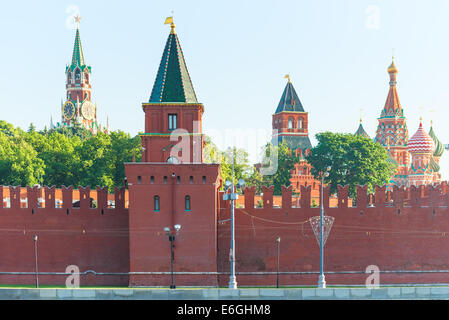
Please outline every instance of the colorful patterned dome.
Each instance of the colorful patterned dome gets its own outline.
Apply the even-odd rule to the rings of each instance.
[[[429,132],[429,136],[433,139],[435,146],[435,150],[433,156],[436,157],[441,157],[444,151],[444,146],[441,142],[436,136],[433,130],[433,126],[432,125]]]
[[[409,139],[407,147],[408,147],[408,151],[412,153],[431,153],[435,150],[435,145],[431,136],[425,132],[422,126],[422,124],[420,121],[420,125],[416,133]]]
[[[355,133],[356,136],[360,136],[370,139],[369,135],[367,134],[362,125],[362,124],[361,122],[356,132]]]
[[[439,164],[435,161],[434,157],[431,157],[430,163],[430,167],[433,172],[439,172],[440,168]]]

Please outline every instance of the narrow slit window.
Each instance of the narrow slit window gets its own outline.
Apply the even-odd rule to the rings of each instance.
[[[185,211],[190,211],[191,209],[191,199],[189,195],[186,195],[185,198]]]
[[[155,197],[154,195],[154,211],[159,212],[160,210],[160,197],[156,195]]]

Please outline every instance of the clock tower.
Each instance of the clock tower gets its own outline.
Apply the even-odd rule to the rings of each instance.
[[[62,117],[61,122],[62,126],[73,126],[76,122],[86,129],[95,134],[100,128],[97,121],[97,106],[91,102],[91,67],[86,64],[84,58],[80,37],[79,25],[81,18],[76,15],[75,20],[77,25],[74,45],[71,63],[66,68],[66,101],[61,105]]]

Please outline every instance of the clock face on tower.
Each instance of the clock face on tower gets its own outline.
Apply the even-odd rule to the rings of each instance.
[[[81,108],[81,112],[83,117],[87,120],[93,120],[95,116],[95,106],[92,102],[88,101],[86,101],[82,104]]]
[[[69,120],[73,118],[75,113],[75,108],[74,104],[70,101],[68,101],[64,104],[63,109],[63,115],[66,120]]]

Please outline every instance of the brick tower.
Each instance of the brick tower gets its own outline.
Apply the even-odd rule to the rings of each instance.
[[[164,233],[164,227],[172,228],[177,224],[182,225],[179,234],[175,236],[173,260],[174,271],[202,271],[217,272],[216,255],[217,242],[216,232],[218,205],[218,190],[221,185],[218,164],[202,164],[203,142],[201,121],[204,108],[197,100],[173,22],[169,20],[171,24],[171,31],[167,40],[149,102],[141,104],[145,115],[145,133],[141,134],[143,155],[140,163],[125,163],[125,170],[129,188],[130,272],[169,272],[171,264],[170,245],[169,237]],[[170,275],[130,275],[130,286],[170,285]],[[198,277],[176,276],[176,285],[217,285],[217,275],[203,275]]]
[[[274,132],[277,132],[273,136],[273,140],[279,144],[285,142],[290,149],[300,157],[300,162],[296,164],[290,181],[295,192],[299,192],[301,186],[312,186],[313,196],[319,189],[319,182],[315,180],[311,173],[311,166],[305,160],[305,156],[308,155],[312,147],[310,141],[308,134],[308,113],[304,111],[302,104],[290,80],[290,78],[287,74],[288,81],[284,90],[277,108],[272,118],[272,127]]]
[[[66,73],[66,101],[61,106],[61,113],[62,113],[60,126],[74,126],[77,122],[86,129],[94,133],[101,129],[97,121],[97,106],[92,103],[91,67],[85,63],[83,51],[80,38],[79,23],[81,18],[78,16],[74,18],[77,25],[72,57],[70,65],[66,66],[65,75]],[[109,129],[105,128],[107,132]]]
[[[407,150],[408,136],[408,131],[406,121],[399,99],[396,86],[396,77],[398,70],[393,60],[388,69],[390,80],[389,84],[390,86],[389,91],[385,105],[378,120],[378,126],[376,134],[375,141],[379,143],[386,148],[392,158],[397,165],[397,171],[390,181],[390,185],[405,186],[407,185],[407,178],[409,166],[409,155]]]

